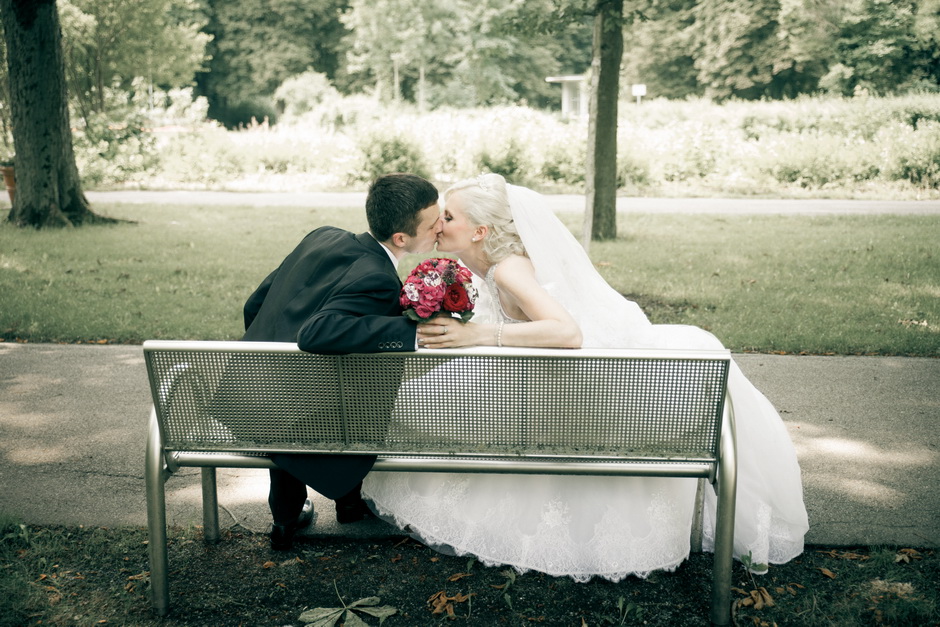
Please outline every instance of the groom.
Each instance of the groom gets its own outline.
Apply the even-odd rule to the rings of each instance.
[[[301,350],[314,353],[337,354],[414,350],[416,346],[416,324],[401,314],[399,299],[401,284],[397,271],[397,261],[407,254],[430,252],[442,227],[436,187],[422,178],[411,174],[390,174],[374,180],[369,189],[365,205],[369,231],[358,235],[335,227],[323,226],[308,234],[247,300],[244,309],[246,332],[242,340],[296,342]],[[272,459],[279,468],[270,470],[269,504],[274,522],[271,534],[272,550],[290,550],[295,532],[312,521],[312,507],[306,497],[306,485],[336,502],[337,521],[343,524],[358,521],[370,514],[358,491],[362,480],[373,465],[375,457],[355,455],[272,454]]]

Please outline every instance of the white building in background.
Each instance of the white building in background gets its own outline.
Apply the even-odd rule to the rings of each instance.
[[[562,117],[566,119],[582,117],[587,117],[589,110],[588,92],[590,87],[586,84],[586,75],[571,75],[565,76],[546,77],[546,82],[555,83],[560,83],[562,87]]]

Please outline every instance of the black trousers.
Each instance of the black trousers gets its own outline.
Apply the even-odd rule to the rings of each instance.
[[[278,467],[269,471],[271,481],[268,502],[275,524],[289,524],[295,521],[301,512],[306,498],[308,485],[324,496],[340,503],[346,500],[358,500],[361,483],[375,462],[375,456],[349,455],[328,455],[274,454],[272,459]]]

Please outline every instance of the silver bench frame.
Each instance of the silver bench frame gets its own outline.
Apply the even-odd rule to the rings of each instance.
[[[206,542],[215,543],[219,538],[216,468],[274,468],[266,452],[291,452],[357,453],[378,455],[373,471],[414,471],[685,477],[705,478],[714,485],[718,496],[710,619],[714,625],[730,625],[733,533],[737,476],[736,442],[732,402],[727,390],[727,377],[731,359],[729,351],[623,350],[575,350],[488,348],[340,356],[309,355],[290,343],[151,340],[143,345],[154,404],[151,411],[145,470],[153,608],[159,616],[169,611],[168,565],[165,481],[181,467],[201,467],[204,535]],[[451,442],[443,452],[439,443],[392,445],[380,441],[351,443],[345,436],[325,444],[321,433],[315,441],[267,442],[221,441],[216,434],[168,435],[171,406],[180,413],[194,409],[205,412],[204,406],[220,384],[200,377],[187,376],[188,393],[173,395],[172,391],[191,364],[203,358],[227,360],[237,355],[261,361],[250,367],[260,370],[287,360],[307,359],[330,364],[340,373],[334,385],[343,390],[346,364],[354,362],[358,373],[394,373],[417,362],[426,370],[425,360],[450,360],[471,357],[490,367],[510,362],[515,366],[536,363],[549,367],[557,363],[597,363],[620,366],[623,359],[635,367],[709,364],[708,386],[717,386],[719,399],[705,421],[713,421],[714,435],[707,452],[677,455],[674,448],[663,445],[661,451],[626,451],[594,450],[579,444],[577,451],[534,453],[530,450],[511,450],[519,445],[487,442],[488,450],[481,450],[479,442],[463,446]],[[692,390],[671,391],[672,398],[643,399],[656,404],[644,409],[667,416],[686,406]],[[346,405],[352,392],[340,392],[342,432],[362,418],[357,404]],[[249,370],[243,379],[257,385]],[[594,414],[605,410],[592,407]]]

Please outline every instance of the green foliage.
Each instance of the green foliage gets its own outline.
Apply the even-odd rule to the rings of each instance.
[[[916,186],[927,188],[940,189],[940,122],[929,121],[918,125],[916,131],[908,127],[901,127],[893,145],[893,158],[887,168],[887,173],[892,179],[908,181]]]
[[[404,135],[373,135],[365,138],[361,143],[361,150],[363,156],[360,180],[370,181],[381,175],[393,172],[409,172],[426,178],[430,177],[423,155],[419,146]]]
[[[541,13],[523,3],[506,0],[449,3],[412,0],[383,0],[379,2],[356,0],[342,19],[349,30],[349,72],[356,81],[355,87],[373,92],[379,99],[397,102],[402,99],[424,104],[468,107],[526,101],[543,107],[558,97],[543,78],[558,73],[561,68],[568,72],[582,72],[590,65],[590,31],[583,20],[565,18],[565,26],[549,33],[542,29],[529,27],[529,17]]]
[[[147,121],[130,113],[134,108],[126,104],[127,118],[94,119],[91,130],[101,133],[90,140],[81,126],[75,135],[81,172],[89,186],[104,186],[131,182],[142,186],[250,190],[324,190],[352,186],[394,169],[416,171],[443,185],[484,171],[499,171],[515,182],[539,188],[574,193],[583,190],[586,127],[583,120],[563,120],[554,114],[518,106],[421,112],[411,105],[383,106],[368,97],[327,97],[310,111],[275,124],[254,123],[233,132],[203,121],[207,104],[186,90],[155,93]],[[753,102],[734,100],[719,105],[708,100],[623,102],[618,130],[617,186],[631,194],[676,196],[695,194],[903,198],[937,197],[937,129],[940,124],[940,98],[927,94],[887,98],[800,98],[789,101]]]
[[[94,113],[88,116],[85,126],[73,136],[73,144],[78,168],[85,186],[100,187],[125,182],[153,169],[160,160],[154,149],[157,140],[147,128],[147,120],[140,114],[132,113],[121,119],[115,119],[107,114]]]
[[[617,177],[617,182],[618,188],[626,188],[632,190],[642,189],[650,184],[650,167],[649,163],[638,156],[633,155],[631,151],[618,156]]]
[[[160,176],[167,180],[176,181],[185,188],[195,184],[211,188],[244,174],[248,169],[249,159],[257,159],[257,153],[247,153],[236,142],[237,137],[218,127],[211,127],[175,134],[165,139],[161,152]]]
[[[940,85],[940,67],[936,33],[940,31],[940,3],[936,0],[906,0],[898,3],[885,0],[839,0],[831,3],[814,0],[667,0],[642,0],[635,5],[639,18],[627,28],[624,73],[628,81],[648,84],[650,96],[676,98],[704,95],[717,99],[738,98],[783,98],[825,91],[840,95],[904,93],[914,89],[936,91]]]
[[[132,0],[59,0],[58,5],[63,33],[63,48],[66,60],[68,91],[74,107],[81,117],[88,118],[93,113],[109,113],[107,89],[116,87],[128,93],[133,92],[135,79],[142,79],[146,86],[161,88],[175,88],[189,85],[205,60],[205,49],[210,37],[199,31],[206,23],[195,0],[152,0],[144,3]]]
[[[514,136],[500,146],[486,147],[480,155],[478,161],[480,171],[489,172],[500,174],[510,181],[520,184],[524,182],[530,169],[525,149],[516,138]]]
[[[205,30],[213,38],[207,50],[211,57],[207,72],[199,75],[200,94],[208,98],[211,116],[230,128],[249,125],[252,120],[274,119],[273,93],[289,77],[311,70],[321,72],[332,78],[336,77],[342,52],[339,42],[345,31],[338,17],[346,4],[345,0],[244,0],[236,3],[223,0],[208,0],[209,22]]]
[[[308,71],[301,74],[290,77],[279,86],[274,95],[278,110],[286,115],[299,116],[313,111],[326,101],[334,100],[340,96],[335,88],[331,85],[326,75],[313,71]]]
[[[540,170],[541,177],[550,182],[558,182],[573,186],[583,185],[585,177],[585,160],[583,147],[569,145],[561,143],[557,143],[547,148],[544,155],[544,160]]]
[[[897,88],[899,83],[912,74],[910,51],[915,44],[913,2],[892,2],[885,0],[863,0],[855,6],[849,4],[839,24],[838,35],[834,43],[835,54],[828,74],[820,79],[820,86],[843,95],[848,95],[861,91],[878,94],[893,93]]]

